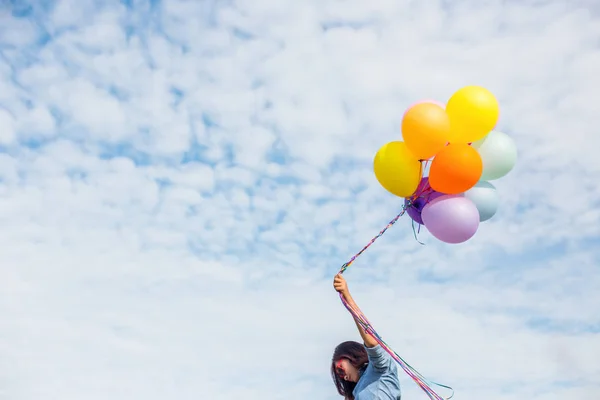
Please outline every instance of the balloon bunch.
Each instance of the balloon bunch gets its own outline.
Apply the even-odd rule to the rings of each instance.
[[[414,222],[425,226],[430,233],[439,240],[448,243],[462,243],[473,237],[478,230],[480,222],[488,220],[495,215],[499,202],[496,188],[489,181],[498,179],[509,173],[516,163],[517,155],[516,145],[511,137],[494,129],[499,118],[499,103],[491,92],[481,86],[466,86],[455,92],[445,105],[432,100],[421,101],[409,107],[404,114],[401,126],[403,141],[391,141],[379,149],[374,159],[374,173],[380,184],[389,192],[405,199],[405,209]],[[423,174],[425,163],[430,163],[428,177]]]

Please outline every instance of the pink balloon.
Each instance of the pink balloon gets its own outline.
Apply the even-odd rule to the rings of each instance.
[[[447,243],[456,244],[464,242],[474,236],[478,229],[480,221],[479,213],[477,208],[471,200],[461,195],[444,195],[433,200],[424,207],[421,213],[421,217],[425,226],[431,234],[439,240]]]

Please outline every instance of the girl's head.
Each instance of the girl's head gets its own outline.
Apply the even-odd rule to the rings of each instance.
[[[347,399],[353,399],[352,393],[360,377],[360,371],[364,366],[368,364],[368,355],[363,345],[357,342],[351,341],[347,341],[340,344],[335,348],[332,360],[331,371],[334,382],[339,393]]]

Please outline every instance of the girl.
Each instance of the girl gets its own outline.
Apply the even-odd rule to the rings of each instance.
[[[401,396],[400,385],[397,367],[395,361],[379,344],[372,336],[366,333],[355,317],[355,322],[364,344],[352,341],[343,342],[335,348],[332,360],[331,371],[338,392],[346,400],[399,400]],[[346,282],[341,274],[337,274],[334,279],[334,289],[341,294],[351,307],[358,308],[351,296]]]

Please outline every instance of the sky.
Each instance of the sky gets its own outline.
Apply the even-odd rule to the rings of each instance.
[[[511,135],[518,147],[518,164],[507,176],[494,182],[500,197],[500,210],[465,244],[448,246],[422,229],[416,242],[409,218],[402,218],[344,273],[355,299],[386,343],[427,378],[453,387],[459,400],[548,400],[590,398],[600,391],[600,238],[599,135],[600,8],[591,1],[527,0],[393,1],[323,0],[3,1],[0,11],[0,397],[13,400],[256,399],[340,399],[328,373],[334,346],[345,340],[361,340],[351,318],[331,286],[336,271],[398,213],[404,201],[388,193],[376,182],[371,163],[378,148],[389,141],[401,140],[400,123],[405,108],[423,98],[444,102],[464,85],[481,85],[496,95],[502,112],[496,129]],[[428,398],[404,372],[399,371],[404,400]]]

